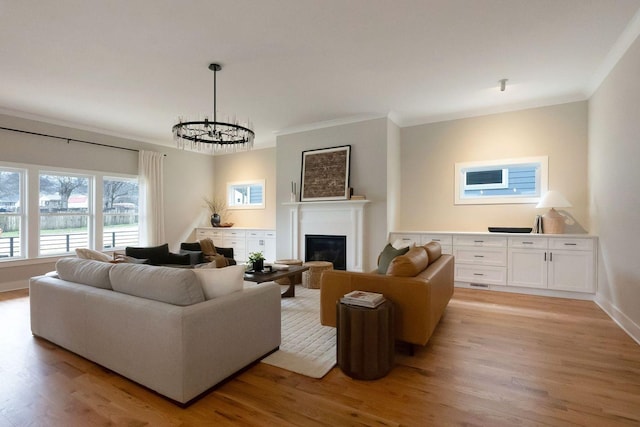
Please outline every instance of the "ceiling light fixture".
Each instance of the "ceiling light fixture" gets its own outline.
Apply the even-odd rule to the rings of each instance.
[[[230,122],[229,118],[224,122],[219,122],[217,115],[217,87],[216,76],[222,67],[216,63],[211,63],[208,68],[214,72],[214,100],[213,121],[210,120],[210,116],[205,116],[204,120],[185,121],[180,116],[179,121],[172,129],[177,148],[211,154],[252,150],[255,135],[250,123],[241,125],[235,117]]]
[[[506,82],[509,80],[505,78],[506,79],[503,79],[499,80],[500,86],[500,91],[503,92],[506,90]]]

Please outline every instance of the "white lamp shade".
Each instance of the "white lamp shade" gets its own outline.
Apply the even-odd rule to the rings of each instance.
[[[572,207],[571,203],[560,193],[557,191],[548,191],[543,197],[540,202],[536,206],[536,208],[557,208]]]

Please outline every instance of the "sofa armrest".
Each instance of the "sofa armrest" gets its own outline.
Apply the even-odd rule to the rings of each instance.
[[[180,254],[183,255],[189,255],[190,259],[190,265],[195,265],[200,264],[205,262],[204,257],[204,255],[202,251],[198,251],[190,250],[180,249]]]
[[[171,252],[166,254],[161,264],[176,265],[191,265],[191,258],[190,254],[176,254]]]
[[[431,289],[428,282],[422,279],[410,277],[396,277],[377,274],[333,270],[324,272],[321,279],[321,298],[320,319],[322,324],[328,326],[336,326],[336,304],[343,295],[354,290],[360,290],[380,293],[393,302],[395,311],[395,334],[396,338],[404,341],[423,345],[426,341],[425,336],[426,326],[430,318],[429,310]]]

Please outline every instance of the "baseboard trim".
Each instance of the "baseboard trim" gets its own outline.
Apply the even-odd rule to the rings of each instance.
[[[0,283],[0,292],[4,292],[28,288],[29,284],[28,279],[24,280],[21,280],[17,281]]]
[[[594,302],[632,338],[640,345],[640,325],[637,324],[616,307],[614,304],[600,295],[596,295]]]

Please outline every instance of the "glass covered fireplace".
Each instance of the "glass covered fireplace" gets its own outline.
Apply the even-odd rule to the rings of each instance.
[[[333,268],[337,270],[346,270],[346,236],[330,235],[305,235],[305,261],[329,261],[333,263]]]

